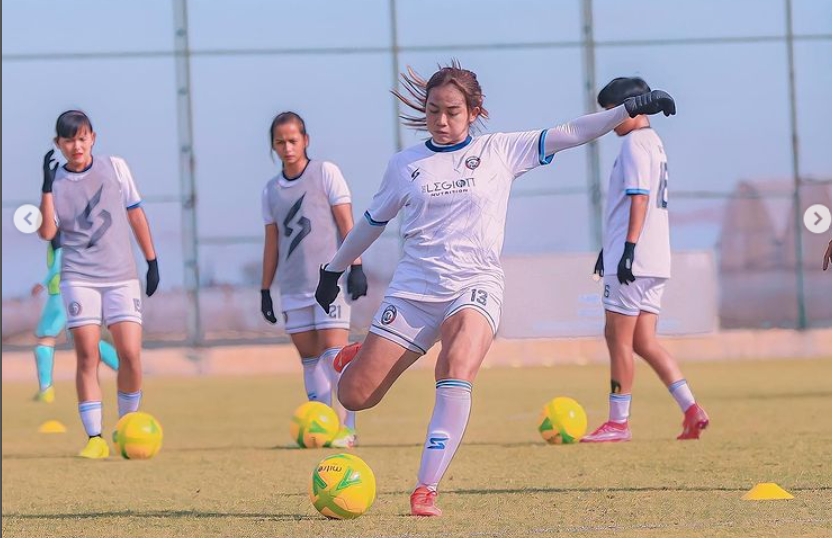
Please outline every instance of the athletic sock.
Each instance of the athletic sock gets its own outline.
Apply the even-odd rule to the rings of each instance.
[[[627,422],[630,415],[631,394],[609,394],[609,419],[610,421],[622,424]]]
[[[102,362],[111,369],[117,371],[119,367],[119,361],[117,353],[114,347],[106,341],[102,340],[99,343],[99,349]]]
[[[687,409],[695,403],[695,399],[686,380],[682,379],[675,382],[668,386],[668,389],[682,411],[683,412],[687,411]]]
[[[331,385],[335,392],[334,401],[337,401],[337,391],[338,383],[343,372],[339,373],[334,368],[334,359],[342,348],[335,348],[330,348],[324,351],[320,358],[323,367],[326,371],[330,379]],[[350,428],[351,430],[355,430],[356,418],[356,412],[345,409],[345,417],[343,426]]]
[[[127,413],[138,411],[142,396],[142,391],[140,390],[135,392],[130,393],[118,391],[117,395],[119,419]]]
[[[53,383],[54,351],[54,347],[42,345],[37,345],[34,349],[35,360],[36,364],[39,387],[40,391],[43,391],[50,387]]]
[[[102,403],[99,401],[88,401],[79,403],[79,413],[85,430],[88,436],[92,437],[101,435],[102,427]]]
[[[318,401],[331,406],[331,393],[332,389],[330,379],[325,368],[321,368],[321,362],[318,357],[302,358],[304,383],[307,396],[309,401]]]
[[[445,473],[463,437],[468,421],[471,407],[472,387],[471,383],[463,380],[451,379],[447,379],[436,382],[436,399],[432,417],[429,426],[418,475],[418,484],[426,487],[432,491],[436,491],[439,482]]]

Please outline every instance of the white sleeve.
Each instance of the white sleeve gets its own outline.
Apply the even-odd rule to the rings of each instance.
[[[492,135],[495,142],[509,170],[514,174],[515,178],[541,165],[549,164],[551,158],[545,161],[542,151],[542,143],[544,131],[536,130],[532,131],[509,133],[499,133]]]
[[[271,210],[268,198],[268,184],[263,190],[261,196],[261,211],[264,225],[274,224],[275,222]]]
[[[382,228],[391,220],[395,217],[406,202],[406,197],[403,190],[397,163],[395,158],[390,160],[386,170],[379,190],[373,198],[369,207],[364,216],[368,223],[377,227]]]
[[[569,122],[544,131],[542,145],[545,156],[540,158],[551,160],[555,153],[587,143],[609,132],[629,117],[625,107],[621,105],[612,109],[597,113],[583,116]]]
[[[360,219],[348,234],[333,258],[326,266],[327,270],[338,272],[343,272],[359,257],[363,254],[384,231],[384,226],[373,225],[369,220]]]
[[[651,164],[652,159],[649,151],[639,144],[630,135],[624,145],[620,157],[624,181],[624,187],[626,195],[649,195],[650,191],[652,167]]]
[[[323,175],[324,187],[327,194],[330,206],[351,203],[351,195],[348,186],[344,177],[337,165],[326,161],[323,165]]]
[[[111,157],[111,161],[114,167],[121,186],[124,204],[127,209],[132,209],[140,206],[142,201],[141,197],[137,189],[129,168],[125,160],[119,157]]]

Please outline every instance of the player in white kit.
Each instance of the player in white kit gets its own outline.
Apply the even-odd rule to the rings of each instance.
[[[403,118],[408,125],[429,131],[430,139],[393,155],[370,207],[328,265],[322,268],[316,297],[325,310],[337,296],[339,274],[379,236],[387,223],[401,212],[404,253],[362,348],[355,344],[344,349],[336,359],[336,369],[343,371],[339,386],[340,401],[349,409],[360,410],[376,406],[398,377],[438,340],[443,344],[436,365],[436,401],[425,442],[415,490],[410,498],[413,516],[441,516],[441,511],[435,504],[438,485],[461,441],[470,412],[472,384],[499,326],[504,282],[500,259],[509,194],[514,180],[533,168],[550,163],[557,152],[578,146],[606,133],[632,115],[674,111],[671,96],[659,91],[637,97],[612,110],[593,114],[550,129],[472,136],[473,124],[488,117],[477,76],[456,63],[441,69],[426,81],[409,69],[402,82],[409,97],[395,92],[403,103],[417,112]]]
[[[631,435],[628,422],[634,374],[634,352],[646,360],[666,385],[684,414],[683,431],[677,439],[697,439],[709,422],[707,414],[695,401],[693,395],[676,362],[658,342],[656,328],[661,308],[661,300],[671,269],[668,211],[668,174],[667,159],[661,139],[651,127],[648,117],[640,115],[627,119],[614,129],[624,140],[612,170],[607,196],[604,243],[594,272],[603,278],[603,300],[606,318],[605,334],[611,361],[611,392],[609,398],[609,419],[581,442],[611,442],[630,441]],[[598,104],[605,109],[614,109],[627,99],[650,91],[649,85],[640,78],[615,78],[598,94]]]
[[[337,375],[333,368],[333,359],[348,342],[350,323],[350,304],[341,296],[326,313],[318,307],[314,296],[319,267],[333,256],[339,244],[353,227],[351,195],[340,169],[333,163],[320,160],[310,160],[307,154],[309,139],[303,119],[295,112],[283,112],[273,119],[269,132],[271,148],[280,157],[282,171],[267,183],[262,193],[262,214],[265,227],[265,239],[261,296],[261,310],[267,322],[276,323],[270,290],[276,271],[285,326],[301,358],[306,392],[309,400],[332,405],[332,391]],[[337,447],[352,447],[355,443],[355,413],[339,408],[342,429],[330,445]],[[367,281],[359,258],[352,264],[347,280],[347,288],[353,302],[367,293]]]
[[[66,308],[68,329],[72,332],[77,359],[76,381],[81,419],[89,439],[79,456],[92,459],[105,458],[109,455],[109,447],[102,437],[102,415],[101,390],[98,379],[100,327],[103,320],[112,335],[120,363],[117,375],[119,416],[138,410],[141,398],[142,375],[140,357],[142,338],[142,300],[130,236],[131,229],[147,261],[146,294],[151,297],[159,283],[158,265],[147,219],[141,205],[141,199],[126,162],[120,158],[92,154],[96,136],[89,119],[82,111],[70,110],[60,115],[56,123],[55,143],[68,162],[61,167],[52,159],[54,149],[44,156],[41,207],[43,218],[39,231],[40,238],[51,240],[60,232],[62,249],[60,290]]]

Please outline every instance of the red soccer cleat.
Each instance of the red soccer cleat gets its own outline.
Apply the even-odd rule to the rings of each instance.
[[[603,424],[591,434],[582,438],[580,442],[585,443],[620,442],[626,442],[631,440],[631,433],[629,427],[628,422],[620,423],[609,421]]]
[[[341,349],[334,359],[333,362],[333,367],[337,373],[342,373],[344,369],[355,357],[361,349],[361,343],[358,342],[348,345]]]
[[[692,440],[699,439],[702,431],[708,427],[709,423],[709,417],[703,408],[694,402],[685,412],[682,432],[677,438],[677,440]]]
[[[412,516],[431,517],[437,517],[442,515],[441,509],[435,505],[435,500],[437,495],[437,491],[432,491],[425,486],[419,486],[412,494],[410,498]]]

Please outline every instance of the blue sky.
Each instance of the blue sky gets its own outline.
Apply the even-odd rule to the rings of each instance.
[[[189,4],[193,56],[192,77],[200,236],[229,237],[260,236],[259,196],[263,183],[279,169],[269,158],[267,128],[273,114],[293,108],[306,117],[312,140],[311,156],[339,164],[353,190],[356,214],[367,204],[395,147],[391,63],[388,0],[339,2],[227,1],[192,0]],[[43,271],[43,245],[33,236],[25,236],[12,227],[12,201],[38,202],[41,157],[49,147],[56,115],[66,108],[79,107],[89,112],[99,136],[96,152],[122,155],[129,161],[142,194],[152,199],[179,195],[174,69],[172,8],[169,1],[147,0],[140,2],[16,0],[2,3],[3,87],[2,113],[3,297],[21,295]],[[785,43],[767,39],[785,34],[783,0],[713,0],[683,3],[641,0],[638,9],[618,0],[595,0],[596,76],[600,86],[614,76],[638,74],[677,97],[679,116],[653,122],[668,148],[672,191],[729,191],[743,179],[788,179],[791,175],[786,54]],[[400,61],[428,75],[437,63],[455,57],[478,73],[492,117],[486,128],[493,131],[540,129],[584,113],[579,0],[462,1],[404,0],[398,2]],[[551,166],[529,174],[518,182],[510,208],[505,253],[589,250],[590,245],[586,195],[530,196],[533,191],[586,186],[586,154],[582,148],[559,155]],[[826,129],[832,117],[832,40],[828,38],[797,41],[796,54],[800,164],[805,176],[832,179],[832,159]],[[675,248],[711,248],[716,240],[721,201],[676,199],[672,209],[679,220],[672,233]],[[174,203],[148,203],[146,207],[157,242],[168,285],[181,284],[180,215]],[[205,245],[200,252],[204,271],[222,282],[241,283],[244,265],[258,262],[262,252],[258,243],[231,246]],[[832,32],[832,1],[795,0],[795,34],[804,36]],[[755,43],[627,45],[620,42],[688,38],[764,37]],[[335,47],[370,49],[362,52],[276,55],[252,51]],[[52,53],[151,52],[148,57],[55,59]],[[536,44],[556,41],[565,46],[462,51],[454,46],[478,44]],[[606,179],[619,143],[612,134],[601,141],[602,183]],[[416,142],[421,135],[404,131],[405,144]],[[22,61],[18,55],[43,54],[38,60]],[[394,240],[380,248],[394,248]]]

